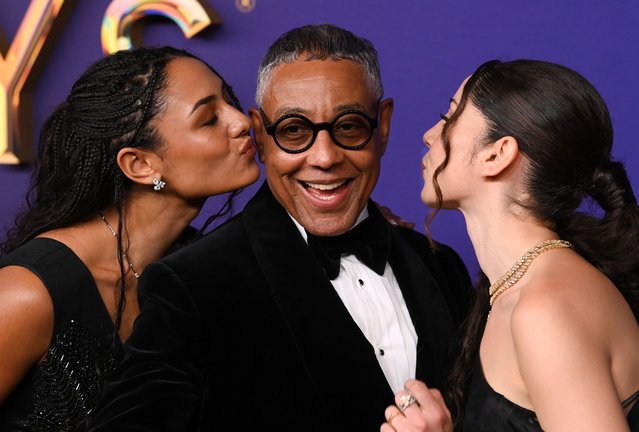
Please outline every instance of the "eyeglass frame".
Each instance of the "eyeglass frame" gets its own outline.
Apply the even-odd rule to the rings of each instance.
[[[328,132],[331,139],[338,147],[348,150],[358,150],[364,147],[370,142],[375,130],[379,125],[378,119],[370,117],[365,113],[359,110],[349,110],[341,112],[331,122],[321,122],[315,123],[303,115],[295,113],[286,114],[278,118],[270,124],[261,106],[259,109],[265,131],[268,135],[272,137],[276,145],[283,151],[290,154],[298,154],[307,151],[315,142],[320,131],[324,130]],[[346,146],[337,141],[333,133],[333,128],[336,121],[340,118],[349,114],[356,114],[360,115],[367,120],[371,129],[369,136],[363,143],[356,146]],[[312,138],[306,146],[300,149],[294,150],[284,148],[277,140],[275,132],[277,125],[288,118],[297,118],[306,122],[310,125],[313,132]]]

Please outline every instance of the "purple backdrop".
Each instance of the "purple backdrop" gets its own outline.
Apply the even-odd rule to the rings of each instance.
[[[262,55],[273,40],[288,29],[304,24],[330,22],[347,28],[371,40],[379,50],[386,96],[396,99],[390,144],[384,159],[382,174],[373,197],[407,219],[416,222],[420,231],[427,210],[419,200],[421,185],[420,159],[424,152],[421,136],[447,106],[447,102],[461,81],[481,63],[491,58],[510,59],[525,57],[555,61],[576,69],[594,83],[609,104],[615,127],[615,156],[625,161],[635,188],[639,191],[639,154],[635,149],[634,130],[637,124],[634,108],[639,95],[634,73],[639,67],[639,3],[633,0],[520,0],[395,1],[383,0],[256,0],[256,7],[249,13],[239,12],[234,0],[201,0],[214,8],[224,23],[190,40],[185,39],[178,27],[168,20],[146,21],[143,32],[145,45],[169,44],[186,48],[208,61],[232,83],[245,107],[252,105],[256,70]],[[33,130],[37,133],[46,116],[67,94],[72,83],[87,66],[102,55],[100,45],[100,24],[109,0],[67,1],[63,7],[68,14],[63,25],[57,27],[57,37],[47,40],[48,56],[39,59],[42,69],[34,89]],[[30,167],[0,165],[0,229],[3,233],[22,204],[28,181]],[[433,228],[435,237],[457,249],[473,273],[478,269],[461,215],[453,212],[439,214]],[[0,9],[0,30],[11,42],[26,10],[28,0],[3,0]],[[195,224],[217,209],[220,201],[210,200]],[[239,209],[255,189],[253,185],[237,200]]]

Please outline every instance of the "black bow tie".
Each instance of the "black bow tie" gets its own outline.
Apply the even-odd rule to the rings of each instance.
[[[390,227],[376,208],[369,206],[369,217],[347,232],[338,236],[328,237],[319,237],[308,233],[307,238],[309,246],[324,268],[329,279],[333,280],[339,275],[340,267],[340,258],[342,254],[353,254],[362,262],[378,274],[383,275],[390,251]]]

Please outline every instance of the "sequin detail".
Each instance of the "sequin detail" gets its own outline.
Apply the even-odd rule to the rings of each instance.
[[[89,416],[99,400],[105,380],[115,369],[117,362],[114,352],[89,333],[90,332],[76,321],[72,320],[62,325],[41,366],[33,372],[33,410],[27,419],[19,422],[25,431],[52,432],[86,432]]]

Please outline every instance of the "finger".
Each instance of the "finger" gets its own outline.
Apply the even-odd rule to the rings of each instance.
[[[450,418],[450,412],[441,393],[438,389],[429,389],[423,382],[413,380],[407,382],[405,386],[412,394],[414,394],[420,406],[425,409],[429,408],[434,409],[439,409],[445,412]]]
[[[417,400],[414,395],[409,392],[401,391],[396,394],[395,399],[396,404],[400,411],[404,412],[413,405],[417,405]]]
[[[446,403],[441,392],[437,389],[431,389],[431,394],[435,400],[439,403],[443,410],[445,410],[449,418],[451,417],[450,411],[446,405]]]
[[[408,380],[404,386],[417,400],[421,410],[429,420],[429,424],[445,429],[452,423],[452,417],[444,399],[439,390],[435,389],[431,389],[423,382],[415,380]]]
[[[452,417],[439,391],[435,389],[431,389],[430,392],[435,403],[422,408],[422,411],[429,420],[429,426],[440,428],[437,430],[452,430]]]
[[[439,390],[435,389],[430,389],[422,382],[414,380],[406,381],[405,388],[414,395],[420,406],[420,411],[419,416],[427,419],[428,427],[433,430],[452,431],[452,417]],[[404,413],[407,417],[412,418],[418,416],[411,411],[407,409]]]
[[[421,406],[421,399],[428,403],[432,403],[434,401],[432,399],[433,397],[430,392],[430,388],[422,381],[416,380],[414,379],[410,379],[405,382],[404,391],[413,395]]]
[[[402,412],[394,405],[388,406],[385,411],[385,415],[386,421],[382,426],[383,429],[385,425],[386,426],[385,430],[391,431],[395,430],[393,426],[393,422],[399,419],[404,417]]]

